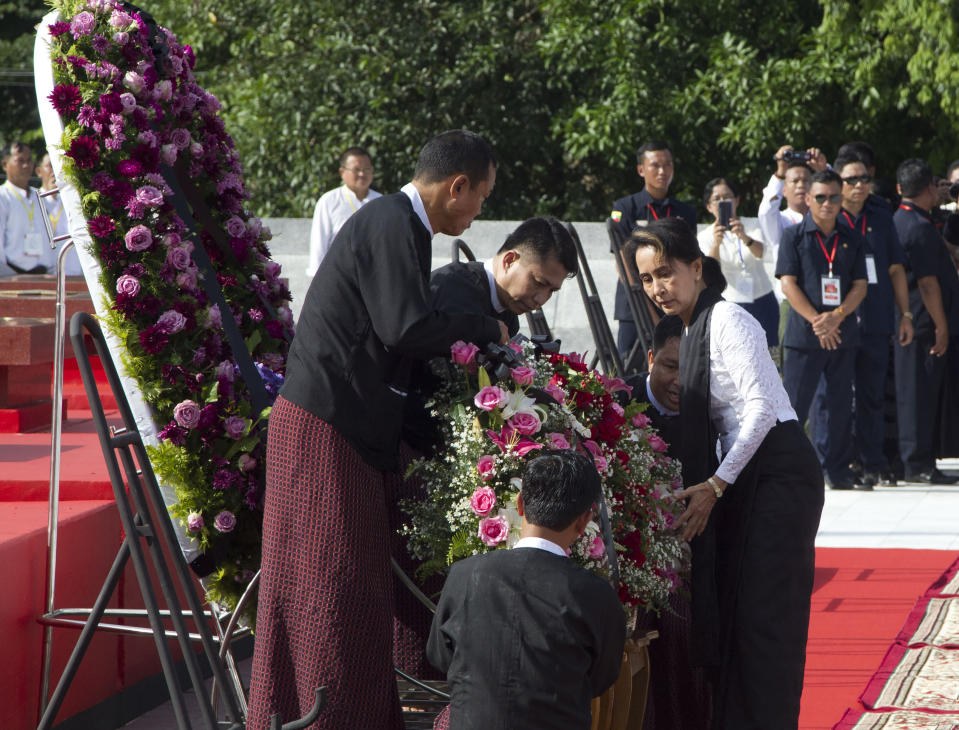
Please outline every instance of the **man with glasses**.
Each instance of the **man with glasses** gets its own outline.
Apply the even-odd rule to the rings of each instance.
[[[311,227],[310,254],[309,262],[306,272],[311,277],[315,274],[327,252],[336,234],[349,217],[369,201],[379,198],[381,194],[370,187],[373,181],[374,168],[370,156],[363,147],[350,147],[343,152],[340,158],[339,173],[344,185],[323,194],[316,204]]]
[[[781,242],[776,270],[784,294],[790,305],[783,342],[784,350],[783,383],[800,422],[805,424],[820,377],[825,376],[826,407],[825,414],[825,450],[820,456],[827,483],[833,489],[852,489],[854,480],[845,459],[850,444],[852,389],[855,364],[855,349],[859,344],[859,329],[854,313],[867,293],[865,243],[860,233],[850,228],[840,229],[837,224],[842,198],[842,180],[836,172],[828,169],[813,174],[805,198],[809,211],[801,223],[785,231]]]
[[[833,166],[842,179],[842,209],[837,219],[838,229],[858,231],[864,238],[868,294],[857,310],[860,332],[860,344],[855,353],[855,444],[847,460],[861,462],[862,474],[857,488],[869,491],[879,482],[892,486],[896,484],[895,476],[889,473],[889,464],[883,451],[884,429],[884,394],[891,337],[895,331],[900,345],[908,345],[914,336],[902,250],[892,217],[883,201],[871,205],[870,184],[873,178],[864,160],[851,156],[839,156]],[[825,381],[821,379],[812,408],[813,441],[822,454],[827,448],[827,433],[824,427],[827,406]]]
[[[954,484],[957,478],[943,474],[935,465],[937,428],[943,396],[943,385],[950,334],[959,329],[959,279],[944,242],[933,222],[929,212],[938,202],[938,191],[929,165],[921,159],[907,159],[897,168],[897,182],[902,201],[893,218],[905,253],[910,305],[915,319],[915,337],[911,344],[895,350],[895,366],[900,448],[907,481],[935,484]]]

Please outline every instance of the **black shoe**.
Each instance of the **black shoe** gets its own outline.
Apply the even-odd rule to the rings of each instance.
[[[893,487],[898,486],[898,482],[897,478],[895,474],[892,470],[888,470],[882,473],[879,483],[884,486],[888,486]]]
[[[935,468],[930,471],[909,477],[909,481],[926,484],[937,485],[953,485],[959,482],[959,476],[953,476],[947,475]]]
[[[863,472],[855,488],[862,491],[873,491],[873,487],[879,482],[879,475],[874,472]]]
[[[852,490],[854,487],[854,482],[850,479],[845,479],[833,481],[827,477],[825,480],[826,485],[829,489],[836,490]]]

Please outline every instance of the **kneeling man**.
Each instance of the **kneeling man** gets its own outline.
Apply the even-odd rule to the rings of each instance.
[[[610,584],[573,562],[565,552],[584,531],[601,496],[601,480],[591,460],[571,451],[545,451],[527,464],[517,506],[523,518],[522,536],[512,550],[503,549],[472,557],[452,565],[433,622],[427,649],[428,659],[446,674],[451,688],[450,727],[459,730],[509,727],[565,730],[588,729],[591,723],[590,701],[612,685],[620,672],[625,638],[625,612]]]

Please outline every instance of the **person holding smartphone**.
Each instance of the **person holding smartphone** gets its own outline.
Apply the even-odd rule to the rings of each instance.
[[[766,251],[760,230],[756,228],[747,231],[737,215],[739,200],[737,189],[733,183],[724,178],[719,177],[711,180],[705,185],[704,202],[707,209],[714,217],[714,222],[698,234],[699,247],[704,254],[719,261],[722,272],[728,285],[723,294],[724,298],[741,306],[760,322],[766,335],[768,348],[779,345],[779,307],[773,292],[773,286],[763,266],[762,260]]]

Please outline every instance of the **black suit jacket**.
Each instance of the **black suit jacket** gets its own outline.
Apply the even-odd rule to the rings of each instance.
[[[456,262],[448,264],[432,272],[430,282],[433,308],[452,314],[482,314],[499,319],[507,326],[511,337],[519,331],[519,320],[516,314],[508,310],[496,312],[492,305],[489,279],[483,262]],[[481,348],[488,343],[482,342],[474,342]]]
[[[449,355],[449,347],[457,340],[486,341],[499,339],[498,323],[482,314],[451,314],[433,310],[428,287],[432,240],[404,192],[373,200],[348,219],[335,238],[306,294],[290,351],[282,396],[327,422],[346,438],[368,464],[380,469],[395,469],[403,408],[412,359]]]
[[[567,558],[533,548],[494,551],[453,564],[433,620],[426,654],[433,665],[446,673],[451,687],[450,726],[455,730],[504,730],[508,729],[571,730],[590,728],[590,700],[610,687],[619,674],[625,638],[625,613],[612,586]]]

